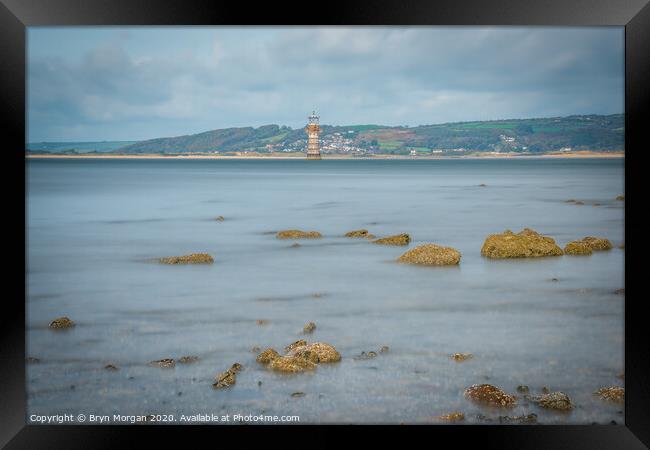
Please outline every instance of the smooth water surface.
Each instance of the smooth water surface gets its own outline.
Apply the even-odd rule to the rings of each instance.
[[[409,160],[376,161],[370,160],[28,160],[27,165],[27,355],[41,361],[28,364],[28,414],[148,414],[256,414],[299,415],[302,423],[435,423],[435,416],[454,411],[465,412],[465,423],[499,423],[499,417],[536,413],[539,423],[623,423],[623,405],[604,402],[591,393],[600,387],[623,384],[624,295],[616,291],[624,287],[624,202],[614,200],[624,189],[623,159]],[[488,260],[479,254],[487,234],[530,227],[564,244],[588,235],[610,238],[615,249],[583,257],[567,256],[522,260]],[[343,356],[341,363],[320,365],[314,372],[294,375],[274,373],[255,362],[254,346],[281,348],[303,336],[301,327],[312,320],[318,327],[306,340],[333,343]],[[577,406],[571,413],[547,412],[519,395],[518,407],[506,411],[474,405],[462,396],[465,388],[475,383],[492,383],[514,394],[518,385],[528,385],[533,396],[546,387],[567,393]],[[404,251],[426,241],[453,247],[463,254],[459,267],[415,267],[394,262]],[[387,247],[341,236],[359,227],[381,236],[407,232],[413,238],[409,247]],[[152,258],[206,251],[215,257],[214,265],[167,266],[151,262]],[[321,231],[322,239],[300,241],[301,248],[291,248],[292,241],[277,240],[273,232],[290,228]],[[217,391],[211,387],[215,375],[236,362],[245,366],[234,387]],[[166,369],[146,366],[149,360],[199,355],[199,362]],[[78,324],[69,331],[50,331],[48,322],[66,314]],[[376,351],[386,344],[391,350],[370,360],[354,359],[363,351]],[[475,358],[458,363],[448,356],[456,352],[471,352]],[[119,366],[118,372],[104,370],[106,363]],[[567,199],[582,200],[583,206],[565,203]]]

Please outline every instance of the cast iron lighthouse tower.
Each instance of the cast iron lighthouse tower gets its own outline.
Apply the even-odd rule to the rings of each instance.
[[[308,118],[308,124],[306,130],[308,135],[307,154],[307,160],[320,160],[321,158],[320,152],[319,135],[321,131],[319,124],[319,118],[314,111]]]

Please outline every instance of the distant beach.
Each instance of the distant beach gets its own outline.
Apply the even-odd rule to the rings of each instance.
[[[550,158],[624,158],[626,152],[606,152],[584,151],[576,151],[574,152],[550,153],[537,155],[510,153],[486,153],[481,155],[451,156],[430,156],[390,155],[356,156],[339,154],[333,155],[322,155],[323,159],[334,160],[371,160],[375,159],[414,160],[424,159],[429,160],[462,159],[497,159],[508,158],[527,159]],[[249,155],[231,155],[199,154],[177,155],[153,154],[124,155],[120,154],[27,154],[26,158],[35,159],[171,159],[175,160],[182,159],[259,159],[267,159],[288,160],[305,158],[304,154],[295,154],[288,156],[274,154],[268,155],[255,154]]]

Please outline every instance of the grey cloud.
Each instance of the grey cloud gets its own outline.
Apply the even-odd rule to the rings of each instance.
[[[54,57],[29,63],[29,140],[104,139],[140,139],[198,132],[216,128],[274,123],[301,126],[307,113],[317,107],[325,123],[340,124],[365,123],[416,124],[469,120],[621,112],[623,107],[623,37],[621,29],[480,28],[374,27],[354,28],[328,27],[285,29],[266,40],[248,37],[244,28],[237,43],[229,45],[216,34],[216,42],[200,43],[211,50],[136,58],[129,53],[128,40],[116,40],[97,47],[74,64]]]

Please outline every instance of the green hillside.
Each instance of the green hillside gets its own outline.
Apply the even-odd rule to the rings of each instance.
[[[624,150],[624,114],[610,115],[588,115],[548,118],[511,120],[462,122],[411,127],[403,126],[362,125],[340,126],[322,125],[321,146],[323,153],[377,154],[423,154],[438,153],[457,154],[483,152],[513,152],[529,154],[571,150],[614,151]],[[267,125],[256,128],[250,127],[219,129],[191,135],[160,138],[125,144],[118,147],[112,144],[96,151],[106,151],[109,146],[114,153],[127,154],[139,154],[162,153],[168,154],[199,153],[232,154],[236,152],[281,153],[303,152],[306,147],[306,134],[303,128],[296,129],[277,125]],[[76,146],[87,150],[94,146],[77,143]],[[30,150],[37,150],[36,144],[31,144]],[[58,151],[52,147],[46,151]]]

